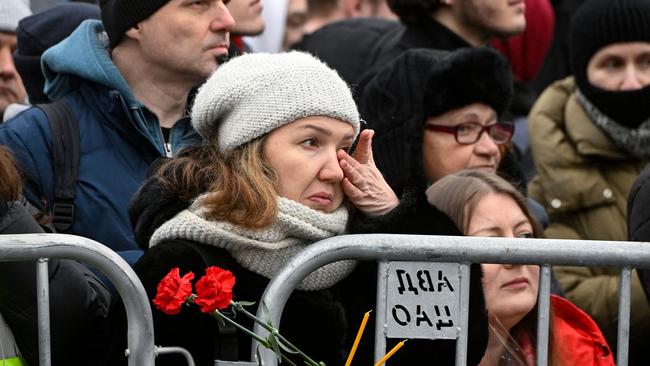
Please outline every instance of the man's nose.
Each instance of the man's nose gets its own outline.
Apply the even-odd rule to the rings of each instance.
[[[219,2],[217,6],[215,17],[211,23],[210,28],[212,32],[226,31],[231,32],[235,25],[235,21],[225,4],[223,2]]]
[[[639,71],[635,65],[629,65],[625,70],[622,82],[620,88],[621,91],[630,90],[635,90],[640,89],[644,86],[641,81],[640,69]]]
[[[11,48],[7,47],[0,47],[0,77],[5,78],[11,78],[16,77],[17,73],[13,59],[12,54]]]

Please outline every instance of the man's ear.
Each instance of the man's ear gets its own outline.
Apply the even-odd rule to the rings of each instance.
[[[136,39],[140,39],[141,30],[139,22],[138,24],[137,24],[126,31],[125,36],[131,38]]]
[[[361,11],[363,0],[340,0],[346,18],[355,17],[357,17],[361,15]]]

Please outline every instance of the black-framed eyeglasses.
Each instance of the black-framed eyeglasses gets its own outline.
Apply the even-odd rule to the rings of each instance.
[[[494,143],[498,145],[510,142],[514,133],[514,124],[507,122],[500,122],[487,126],[472,122],[468,123],[463,123],[456,126],[447,126],[430,124],[426,124],[424,128],[431,131],[442,132],[452,134],[454,135],[457,142],[463,145],[468,145],[476,143],[480,138],[485,130]]]

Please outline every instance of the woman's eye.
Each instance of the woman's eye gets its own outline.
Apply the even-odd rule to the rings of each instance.
[[[518,234],[517,238],[533,238],[533,233],[531,232],[525,232]]]
[[[317,141],[315,138],[312,138],[304,140],[299,144],[306,146],[312,147],[317,145]]]

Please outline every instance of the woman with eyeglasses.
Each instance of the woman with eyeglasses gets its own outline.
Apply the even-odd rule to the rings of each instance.
[[[399,205],[383,217],[364,218],[353,221],[351,228],[355,233],[381,233],[435,235],[463,235],[449,218],[427,202],[425,191],[428,186],[446,175],[466,169],[480,169],[495,173],[501,164],[505,145],[510,141],[514,131],[513,125],[499,120],[509,102],[512,92],[512,77],[507,61],[493,50],[486,48],[473,48],[449,52],[420,49],[409,50],[386,66],[371,79],[364,82],[357,90],[361,116],[375,132],[372,145],[376,164],[391,187],[400,199]],[[472,266],[470,280],[469,343],[468,365],[477,365],[483,356],[488,334],[479,325],[486,319],[485,306],[482,294],[480,266]],[[408,345],[391,358],[391,364],[404,365],[418,365],[433,345],[444,341],[409,340]],[[355,300],[364,305],[352,304],[349,308],[360,307],[352,315],[372,306],[377,273],[374,262],[361,264],[354,275],[367,276],[368,294],[359,293]],[[453,364],[454,360],[437,359],[439,365]],[[389,339],[387,344],[390,348],[397,340]],[[361,351],[372,349],[372,345],[362,346]],[[454,341],[449,341],[449,348],[455,347]]]
[[[512,92],[512,76],[507,61],[493,50],[486,48],[473,48],[449,52],[419,49],[411,50],[403,54],[364,85],[359,93],[361,115],[376,132],[373,142],[377,165],[399,197],[413,187],[425,187],[446,175],[465,169],[480,169],[496,172],[502,160],[506,144],[510,142],[514,132],[514,125],[498,120],[509,104]]]

